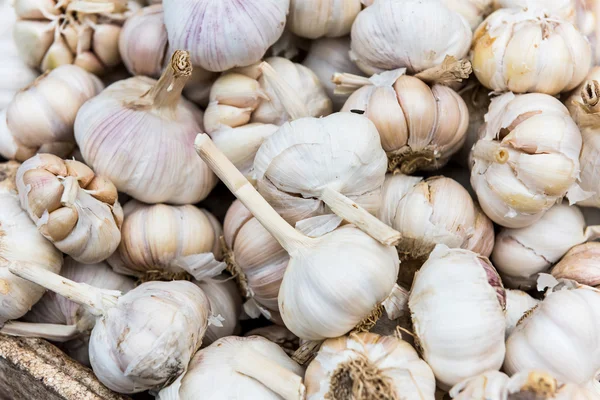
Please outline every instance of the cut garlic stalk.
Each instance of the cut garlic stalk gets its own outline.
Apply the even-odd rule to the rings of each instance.
[[[533,298],[525,292],[517,290],[506,289],[506,339],[512,333],[523,316],[539,304],[539,300]]]
[[[566,279],[573,280],[581,284],[596,287],[600,287],[600,243],[596,242],[590,242],[575,246],[568,251],[560,261],[553,268],[551,274],[557,279]]]

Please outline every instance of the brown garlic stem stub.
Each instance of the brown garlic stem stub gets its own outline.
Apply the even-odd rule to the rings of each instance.
[[[447,56],[441,64],[418,73],[413,76],[429,84],[435,84],[448,85],[468,79],[472,71],[471,63],[467,59],[459,60],[452,56]]]

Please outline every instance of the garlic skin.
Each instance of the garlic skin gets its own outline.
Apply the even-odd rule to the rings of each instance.
[[[103,85],[97,77],[76,66],[64,65],[38,78],[32,83],[18,92],[7,107],[5,112],[0,113],[0,155],[8,159],[14,159],[21,162],[30,158],[37,152],[51,151],[60,156],[67,156],[74,148],[74,133],[73,128],[77,112],[87,100],[95,96],[103,89]]]
[[[404,1],[388,0],[379,0],[360,12],[352,27],[351,35],[352,39],[350,57],[362,71],[369,75],[404,67],[408,73],[412,74],[441,64],[447,55],[460,59],[466,56],[470,48],[472,33],[468,22],[459,14],[451,10],[437,0],[408,0]]]
[[[581,284],[596,287],[600,286],[600,263],[597,262],[600,258],[600,243],[596,242],[589,242],[575,246],[568,251],[560,261],[553,268],[551,274],[557,279],[566,279],[573,280]]]
[[[26,210],[42,235],[52,242],[58,249],[82,263],[98,263],[106,259],[115,251],[121,240],[121,225],[123,221],[123,212],[119,203],[117,190],[109,180],[97,175],[85,164],[72,160],[63,160],[51,154],[38,154],[23,163],[17,172],[16,183],[22,208]]]
[[[468,22],[472,30],[475,30],[491,10],[492,4],[495,0],[441,0],[447,7],[463,16]]]
[[[191,361],[185,374],[158,393],[157,400],[190,400],[197,399],[200,392],[205,398],[225,398],[235,400],[249,399],[280,400],[303,400],[305,388],[302,383],[303,369],[295,362],[289,358],[279,346],[262,337],[257,336],[247,337],[230,336],[220,339],[208,347],[199,351]]]
[[[44,288],[16,276],[10,273],[8,267],[12,263],[33,263],[41,266],[52,272],[58,273],[63,263],[62,254],[46,239],[39,232],[25,211],[21,209],[16,191],[15,176],[20,164],[14,162],[0,163],[0,223],[2,235],[0,235],[0,256],[5,262],[0,269],[0,302],[2,306],[0,310],[0,326],[7,321],[17,319],[26,314],[29,310],[44,294]]]
[[[546,211],[565,196],[573,203],[590,195],[581,190],[576,181],[579,175],[579,155],[582,144],[581,134],[564,106],[557,99],[547,95],[538,93],[519,95],[507,93],[492,100],[480,138],[473,147],[472,154],[471,184],[477,195],[480,205],[487,216],[499,225],[509,228],[520,228],[528,226],[541,218]]]
[[[164,21],[167,29],[170,45],[174,48],[190,50],[192,63],[209,71],[220,72],[236,67],[244,67],[259,61],[270,46],[274,44],[283,32],[291,0],[245,0],[241,3],[233,0],[216,1],[208,0],[164,0]],[[221,21],[215,25],[210,21]]]
[[[169,65],[158,82],[146,77],[136,77],[117,82],[89,101],[78,112],[75,124],[75,138],[85,160],[97,173],[110,179],[120,191],[146,203],[161,203],[184,204],[195,203],[205,198],[216,183],[216,178],[194,152],[192,145],[195,135],[203,129],[198,122],[200,111],[190,103],[181,98],[181,91],[192,69],[187,52],[175,51]]]
[[[215,217],[205,210],[189,205],[174,206],[163,204],[148,205],[132,200],[125,205],[125,216],[122,228],[122,240],[116,251],[107,261],[116,272],[135,276],[143,280],[185,279],[188,275],[187,270],[192,269],[205,272],[207,278],[218,275],[226,266],[218,261],[221,257],[219,239],[222,229]]]
[[[598,235],[596,226],[586,229],[585,221],[581,212],[576,206],[569,206],[565,204],[556,204],[535,223],[525,228],[512,229],[504,228],[498,233],[491,259],[494,265],[501,274],[506,285],[513,288],[529,289],[535,286],[539,273],[546,271],[555,263],[559,261],[572,247],[591,239],[595,239]]]
[[[221,275],[214,279],[207,279],[196,283],[208,297],[213,315],[221,316],[220,320],[222,327],[215,324],[209,324],[201,345],[206,346],[211,344],[220,338],[232,335],[240,330],[238,321],[242,310],[242,301],[235,282],[225,275]]]
[[[546,15],[543,10],[532,9],[500,9],[489,16],[475,32],[473,41],[472,64],[476,76],[483,85],[497,92],[510,91],[517,93],[535,92],[553,95],[573,89],[583,81],[591,66],[592,56],[590,44],[582,34],[568,21]]]
[[[334,73],[339,72],[350,73],[355,75],[362,76],[362,72],[351,60],[349,55],[350,47],[350,38],[348,36],[337,38],[323,38],[313,41],[310,46],[308,53],[302,64],[313,71],[319,79],[332,102],[334,111],[340,111],[350,94],[342,95],[334,93],[336,85],[331,81]]]
[[[317,39],[323,37],[340,37],[349,34],[353,23],[362,8],[361,0],[347,0],[340,2],[336,0],[290,0],[290,6],[287,27],[291,32],[301,37],[312,39]]]
[[[506,337],[507,339],[514,330],[523,316],[539,304],[539,300],[535,299],[525,292],[518,290],[506,289]]]
[[[506,294],[498,275],[487,259],[467,250],[457,249],[449,249],[443,245],[438,245],[430,255],[427,261],[416,274],[410,294],[409,305],[411,312],[414,331],[420,345],[422,357],[432,369],[441,388],[448,388],[465,379],[488,370],[496,370],[501,367],[504,357],[505,316]],[[453,327],[445,332],[444,327]]]
[[[326,398],[337,400],[352,398],[389,398],[434,399],[435,379],[430,367],[420,358],[412,346],[400,339],[390,336],[382,336],[370,333],[360,333],[324,341],[316,357],[307,368],[305,379],[307,391],[307,400],[316,400]]]

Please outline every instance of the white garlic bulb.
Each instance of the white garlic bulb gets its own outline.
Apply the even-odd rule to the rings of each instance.
[[[305,379],[307,391],[307,400],[332,399],[339,400],[352,398],[357,399],[393,398],[420,399],[434,399],[435,379],[430,367],[420,358],[414,348],[409,344],[392,336],[381,336],[370,333],[360,333],[328,340],[323,343],[316,357],[307,368]]]
[[[397,312],[395,302],[398,291],[395,282],[398,274],[399,264],[398,254],[393,247],[383,245],[355,227],[348,225],[314,238],[309,237],[292,228],[258,193],[251,184],[216,147],[207,134],[197,136],[195,146],[199,154],[214,170],[233,193],[277,240],[290,256],[279,292],[278,299],[279,310],[286,327],[300,338],[308,340],[319,340],[342,335],[355,328],[369,328],[385,308],[388,314],[393,315]],[[340,286],[344,288],[343,292],[339,291]]]
[[[231,336],[220,339],[208,347],[201,350],[194,356],[185,374],[169,386],[158,393],[157,400],[196,400],[200,392],[206,398],[239,400],[246,399],[277,400],[304,400],[305,387],[302,382],[303,370],[297,363],[291,360],[279,346],[260,336],[244,337]]]
[[[257,62],[262,58],[269,47],[276,42],[282,34],[286,21],[286,17],[289,10],[290,0],[245,0],[241,2],[232,0],[215,1],[211,0],[164,0],[164,21],[167,29],[170,45],[174,48],[190,51],[192,63],[210,71],[220,72],[236,67],[243,67]],[[217,25],[213,21],[220,21]]]
[[[505,316],[506,295],[499,276],[487,259],[467,250],[457,249],[449,249],[443,245],[438,245],[430,255],[427,261],[416,274],[410,294],[409,303],[415,335],[422,350],[421,354],[432,369],[441,388],[448,388],[467,378],[486,371],[500,368],[504,358]]]
[[[576,182],[579,174],[579,155],[582,144],[581,134],[564,106],[556,98],[543,94],[532,94],[516,95],[507,93],[493,99],[480,138],[473,147],[472,155],[471,183],[477,195],[480,205],[488,217],[500,225],[510,228],[520,228],[530,225],[541,218],[548,209],[566,195],[572,203],[590,195],[583,192]]]
[[[429,85],[417,77],[407,76],[405,68],[376,75],[369,79],[347,74],[335,74],[333,80],[338,86],[338,92],[355,91],[344,104],[342,111],[361,113],[374,123],[381,138],[381,143],[389,158],[389,170],[410,174],[422,169],[436,169],[445,165],[453,154],[460,150],[464,142],[469,120],[468,108],[462,98],[451,88],[438,84]],[[453,64],[447,69],[457,69],[458,79],[467,78],[469,66],[448,59],[444,64]]]
[[[347,0],[340,2],[333,0],[290,0],[290,6],[287,27],[291,32],[301,37],[305,37],[311,39],[316,39],[322,37],[339,37],[349,34],[355,19],[362,8],[361,0]]]
[[[212,313],[220,317],[221,326],[214,324],[209,324],[202,343],[203,345],[209,345],[219,339],[236,333],[239,329],[238,321],[242,310],[242,301],[235,282],[226,276],[222,275],[214,279],[207,279],[197,282],[198,285],[209,299]]]
[[[194,152],[192,146],[194,136],[201,130],[198,120],[200,112],[195,106],[181,98],[181,91],[192,70],[188,52],[176,51],[165,71],[158,82],[146,77],[136,77],[117,82],[89,101],[78,112],[75,124],[75,138],[85,160],[97,173],[110,179],[119,191],[130,195],[138,200],[150,203],[168,202],[178,204],[194,203],[206,197],[216,183],[216,178]]]
[[[596,287],[600,286],[600,263],[597,261],[600,260],[600,243],[596,242],[590,242],[575,246],[568,251],[560,261],[552,269],[551,274],[557,279],[566,279],[573,280],[581,284]]]
[[[0,269],[0,302],[2,306],[0,310],[0,325],[3,325],[6,321],[21,318],[44,294],[44,288],[12,275],[7,268],[10,264],[29,263],[34,263],[56,273],[60,271],[63,261],[62,254],[46,239],[39,232],[25,211],[21,209],[16,190],[15,177],[20,164],[16,162],[0,163],[0,223],[2,234],[0,238],[0,256],[5,262]]]
[[[31,157],[37,152],[52,152],[64,157],[74,149],[74,124],[77,113],[82,105],[101,91],[103,86],[97,77],[76,66],[67,65],[58,68],[38,78],[30,85],[19,91],[12,100],[4,112],[0,113],[0,154],[7,159],[15,159],[19,161],[24,161]]]
[[[83,163],[73,160],[63,160],[51,154],[37,154],[22,164],[17,173],[16,181],[21,205],[27,212],[42,234],[60,250],[82,263],[97,263],[106,259],[115,251],[121,240],[121,225],[123,221],[123,212],[118,201],[118,194],[114,185],[107,179],[97,175]]]
[[[597,380],[597,375],[600,368],[600,348],[597,338],[600,333],[598,327],[600,303],[600,290],[577,284],[575,288],[565,287],[559,290],[555,289],[546,295],[545,299],[519,323],[506,342],[506,358],[504,362],[504,370],[511,375],[521,371],[535,369],[546,370],[560,381],[582,385],[594,391],[596,395],[600,394],[600,385]]]
[[[507,286],[516,288],[529,289],[535,286],[539,273],[546,271],[555,263],[559,261],[571,247],[599,237],[600,227],[592,226],[587,228],[581,211],[575,206],[569,206],[565,204],[556,204],[537,221],[531,225],[524,228],[512,229],[504,228],[498,233],[491,259],[494,265],[502,275],[504,281]]]
[[[221,226],[214,216],[205,210],[189,205],[174,206],[163,204],[147,205],[134,200],[127,203],[124,208],[125,216],[122,228],[122,240],[117,250],[107,261],[117,272],[138,277],[143,281],[158,280],[184,279],[189,274],[185,271],[191,269],[207,278],[216,276],[225,268],[225,264],[217,261],[220,257],[220,244]]]
[[[517,290],[506,289],[506,339],[512,333],[523,316],[539,304],[539,300],[535,299],[525,292]]]
[[[122,393],[135,393],[151,389],[156,390],[171,382],[184,372],[193,355],[200,346],[209,322],[213,319],[208,298],[198,286],[188,281],[146,282],[124,294],[118,291],[101,289],[72,281],[34,265],[13,265],[9,267],[11,272],[83,305],[96,319],[89,342],[89,353],[92,369],[99,380],[110,389]]]
[[[473,30],[478,27],[478,26],[491,10],[492,4],[494,0],[441,0],[447,7],[463,16],[468,22]]]
[[[441,64],[447,56],[453,56],[458,59],[465,57],[470,48],[472,33],[468,22],[459,14],[451,10],[437,0],[377,0],[374,4],[361,11],[353,24],[351,35],[352,40],[350,56],[360,69],[369,75],[404,67],[412,74]]]
[[[517,93],[535,92],[553,95],[573,89],[581,83],[589,71],[592,56],[589,42],[570,22],[545,14],[542,9],[500,9],[489,16],[474,33],[472,59],[473,69],[479,81],[485,86],[495,91],[511,91]]]

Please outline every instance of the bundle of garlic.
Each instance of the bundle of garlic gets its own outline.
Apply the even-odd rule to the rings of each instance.
[[[96,319],[89,342],[89,355],[92,368],[98,379],[110,389],[122,393],[135,393],[150,389],[157,390],[171,382],[185,371],[192,356],[200,346],[209,322],[220,323],[211,313],[209,299],[198,286],[188,281],[146,282],[124,294],[118,291],[101,289],[72,281],[33,265],[10,265],[9,270],[14,274],[55,292],[85,307]]]
[[[600,291],[591,287],[580,285],[559,284],[547,294],[545,299],[522,319],[506,342],[506,357],[504,363],[504,371],[510,375],[523,371],[537,369],[548,371],[558,380],[584,386],[593,392],[597,398],[600,393],[600,385],[597,379],[600,366],[600,347],[598,342],[600,313]]]
[[[581,284],[596,287],[600,286],[600,263],[597,261],[600,260],[600,243],[596,242],[590,242],[575,246],[568,251],[560,261],[552,268],[551,275],[558,279],[566,279],[573,280]]]
[[[487,259],[467,250],[457,249],[449,249],[443,245],[438,245],[430,255],[428,260],[417,273],[410,293],[409,306],[411,312],[415,339],[419,344],[422,356],[432,369],[441,388],[446,389],[470,377],[488,370],[496,370],[500,368],[504,359],[505,315],[506,295],[499,276]]]
[[[482,128],[480,138],[473,147],[472,156],[471,183],[477,195],[480,205],[488,217],[500,225],[510,228],[521,228],[532,224],[543,216],[545,212],[566,195],[572,203],[585,198],[590,195],[582,191],[576,182],[579,174],[579,155],[582,144],[581,134],[564,106],[556,98],[543,94],[531,94],[517,95],[508,93],[493,99],[486,118],[486,123]]]
[[[85,365],[90,365],[88,351],[89,333],[95,323],[95,316],[82,306],[52,292],[47,292],[22,319],[27,322],[12,321],[5,324],[0,333],[19,336],[40,337],[59,342],[68,342],[63,346],[69,355]],[[114,272],[106,263],[88,264],[81,264],[67,256],[60,275],[75,282],[84,283],[99,288],[127,292],[135,287],[132,279]]]
[[[441,0],[448,8],[460,14],[467,20],[470,25],[471,29],[477,28],[482,21],[492,10],[492,4],[495,0]]]
[[[265,327],[257,328],[248,332],[243,336],[260,336],[264,337],[270,341],[279,345],[288,355],[292,356],[299,346],[299,338],[292,333],[286,328],[280,325],[271,325]]]
[[[97,173],[110,179],[119,191],[130,195],[138,200],[150,203],[167,202],[177,204],[195,203],[206,197],[216,183],[216,179],[209,169],[195,154],[192,145],[194,136],[202,129],[199,123],[201,111],[181,97],[181,92],[192,70],[188,52],[176,51],[158,82],[146,77],[135,77],[115,83],[84,105],[78,113],[75,123],[75,137],[85,161]]]
[[[99,75],[120,64],[121,60],[118,48],[118,41],[122,23],[128,16],[130,7],[139,8],[139,4],[122,0],[103,0],[91,2],[46,0],[42,2],[27,0],[15,0],[14,7],[19,18],[14,29],[14,36],[19,46],[20,55],[29,66],[45,71],[67,64],[74,64],[92,73]]]
[[[582,34],[569,22],[547,14],[542,10],[532,9],[501,9],[493,13],[479,26],[474,35],[472,57],[473,69],[480,82],[485,86],[495,91],[511,91],[517,93],[535,92],[553,95],[573,89],[581,83],[589,71],[592,56],[590,44]]]
[[[97,77],[76,66],[65,65],[39,77],[30,85],[20,90],[14,97],[5,110],[0,111],[0,153],[4,158],[24,161],[31,157],[37,152],[49,152],[65,157],[72,151],[75,145],[74,134],[74,124],[76,116],[81,106],[89,99],[95,96],[103,89],[103,85]]]
[[[279,346],[260,336],[244,337],[231,336],[220,339],[208,347],[198,351],[191,361],[185,373],[169,386],[161,390],[157,396],[157,400],[197,400],[200,392],[204,398],[225,399],[304,400],[305,388],[302,382],[303,368],[289,358]]]
[[[136,276],[143,281],[182,279],[188,278],[190,269],[195,271],[195,275],[201,274],[200,280],[216,276],[224,270],[225,264],[218,261],[221,257],[219,238],[221,234],[221,226],[214,216],[205,210],[189,205],[174,206],[163,204],[149,205],[133,200],[127,203],[124,208],[125,216],[122,227],[122,240],[115,252],[107,261],[116,272]]]
[[[316,357],[307,368],[305,379],[308,400],[330,399],[334,400],[355,399],[434,399],[435,379],[430,367],[420,358],[414,348],[402,340],[391,336],[381,336],[369,333],[360,333],[328,340],[323,343]]]
[[[20,165],[16,162],[0,163],[0,257],[2,261],[0,269],[0,314],[0,326],[9,320],[17,319],[26,314],[29,310],[44,294],[43,288],[15,276],[9,272],[8,268],[10,264],[34,263],[56,273],[60,271],[63,261],[62,254],[48,241],[39,233],[35,225],[20,205],[16,191],[15,176]]]
[[[287,27],[291,32],[298,36],[313,39],[324,37],[339,37],[344,36],[350,33],[353,23],[362,8],[361,0],[347,0],[340,2],[333,0],[290,0],[290,6]]]
[[[201,157],[206,161],[233,193],[274,237],[288,253],[290,257],[278,295],[279,310],[286,327],[300,338],[307,340],[318,340],[340,336],[354,329],[369,329],[385,308],[388,314],[393,315],[397,313],[395,301],[398,290],[395,283],[399,267],[398,255],[393,247],[385,246],[351,225],[347,225],[315,238],[308,237],[291,227],[258,193],[251,184],[216,147],[204,133],[196,138],[196,148]],[[345,288],[341,293],[339,287]]]
[[[229,336],[238,332],[239,328],[238,322],[242,309],[242,301],[235,282],[225,275],[220,275],[213,279],[205,279],[196,283],[208,297],[212,313],[218,317],[220,324],[209,324],[202,342],[203,346],[208,345],[223,337]]]
[[[354,92],[345,103],[342,111],[356,112],[365,115],[375,124],[381,138],[381,143],[389,158],[389,170],[410,174],[421,169],[437,169],[446,164],[452,155],[460,149],[464,142],[469,120],[468,110],[465,103],[455,91],[447,87],[436,83],[438,79],[452,81],[461,80],[467,77],[470,72],[470,64],[457,62],[453,59],[446,59],[443,64],[441,72],[436,66],[415,76],[408,76],[404,68],[375,75],[369,78],[344,73],[334,75],[333,80],[337,85],[336,93]],[[431,86],[424,82],[431,82]]]
[[[361,11],[353,24],[351,34],[352,39],[350,56],[360,69],[370,75],[404,67],[411,74],[442,64],[447,55],[460,59],[466,56],[471,44],[472,34],[469,24],[461,15],[451,10],[438,0],[376,0],[374,4]]]
[[[512,333],[523,316],[539,304],[539,300],[535,299],[525,292],[517,290],[506,289],[506,309],[505,313],[506,319],[506,339]]]
[[[503,228],[498,234],[491,259],[494,265],[502,275],[503,281],[507,286],[515,288],[529,289],[535,286],[539,273],[546,271],[574,246],[600,237],[600,227],[596,226],[586,227],[582,212],[575,206],[569,206],[565,204],[558,204],[554,206],[537,221],[531,225],[524,228],[514,229]]]
[[[22,164],[17,172],[16,183],[22,208],[26,210],[42,235],[52,242],[58,249],[82,263],[97,263],[106,259],[115,251],[121,240],[121,225],[123,221],[123,212],[119,203],[117,190],[110,180],[97,175],[83,163],[73,160],[63,160],[51,154],[37,154]]]
[[[219,1],[207,0],[163,0],[164,19],[171,48],[190,50],[192,63],[209,71],[220,72],[236,67],[244,67],[260,61],[269,47],[277,41],[283,32],[291,0],[223,0]]]

